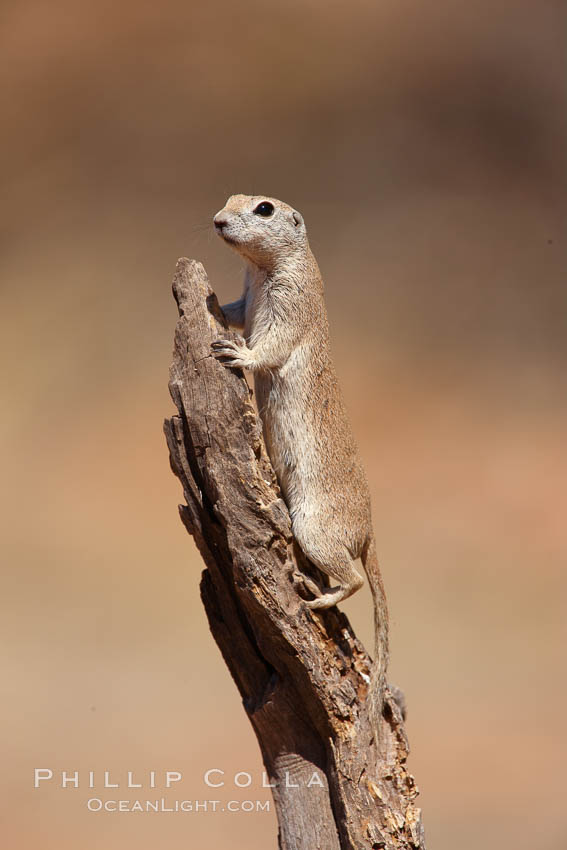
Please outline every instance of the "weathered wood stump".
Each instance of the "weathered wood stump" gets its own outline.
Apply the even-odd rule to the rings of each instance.
[[[279,845],[282,850],[359,850],[425,848],[419,808],[415,807],[416,786],[406,767],[408,747],[398,695],[388,690],[379,731],[372,728],[365,708],[370,660],[343,613],[335,609],[311,613],[302,602],[301,572],[313,569],[294,547],[289,516],[262,442],[261,427],[252,405],[249,387],[241,371],[224,368],[210,353],[210,342],[229,333],[202,264],[182,258],[178,263],[173,288],[179,311],[169,386],[178,413],[164,422],[172,468],[182,483],[186,505],[180,506],[181,519],[195,540],[206,566],[201,580],[201,593],[212,633],[241,694],[244,707],[256,733],[273,793],[279,825]]]

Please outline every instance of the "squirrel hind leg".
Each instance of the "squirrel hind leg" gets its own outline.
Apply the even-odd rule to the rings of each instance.
[[[363,585],[364,580],[355,567],[352,555],[342,543],[337,543],[327,529],[319,525],[314,527],[312,522],[299,521],[295,516],[292,529],[296,540],[304,555],[323,573],[339,585],[317,592],[312,588],[308,588],[317,595],[315,599],[305,601],[306,606],[313,610],[324,609],[332,607],[354,594]]]
[[[312,600],[306,600],[305,605],[312,610],[320,610],[332,607],[354,594],[363,585],[364,579],[352,566],[352,580],[335,588],[332,588],[327,592],[319,596]]]
[[[304,603],[312,610],[320,610],[329,608],[336,605],[349,597],[362,587],[364,582],[363,578],[355,568],[351,560],[347,560],[339,565],[330,567],[321,563],[313,562],[321,571],[340,582],[339,586],[328,589],[325,589],[324,593],[320,591],[316,594],[316,598],[312,600],[308,600]]]

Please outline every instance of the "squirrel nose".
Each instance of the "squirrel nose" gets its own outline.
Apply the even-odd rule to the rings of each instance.
[[[213,218],[213,222],[216,228],[222,231],[224,227],[228,222],[227,218],[224,217],[221,213],[217,213]]]

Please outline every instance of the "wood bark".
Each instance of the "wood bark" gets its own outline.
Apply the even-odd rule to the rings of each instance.
[[[273,793],[279,826],[280,850],[396,850],[425,847],[415,781],[407,770],[408,743],[403,723],[400,694],[391,687],[387,692],[379,734],[370,725],[366,704],[370,660],[345,616],[337,609],[311,613],[303,603],[302,572],[315,573],[294,544],[289,515],[263,444],[260,424],[251,401],[251,392],[241,370],[227,368],[211,356],[211,341],[231,335],[201,263],[181,258],[178,263],[172,289],[179,308],[169,386],[178,413],[164,422],[172,469],[182,483],[186,504],[179,507],[182,521],[195,540],[206,566],[202,575],[201,593],[211,630],[242,697],[244,708],[256,733]]]

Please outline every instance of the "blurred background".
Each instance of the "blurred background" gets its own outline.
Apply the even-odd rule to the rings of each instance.
[[[180,770],[184,782],[166,798],[265,800],[256,741],[208,628],[197,591],[202,564],[176,513],[181,490],[170,471],[161,422],[172,410],[166,384],[176,312],[169,288],[177,256],[202,260],[222,303],[240,294],[241,262],[211,232],[211,218],[232,192],[278,196],[301,210],[325,279],[336,362],[372,487],[375,522],[392,620],[391,680],[404,689],[409,707],[410,765],[420,788],[428,845],[436,850],[508,847],[547,850],[567,847],[564,790],[567,695],[564,673],[567,601],[566,452],[565,143],[564,4],[556,0],[439,0],[425,5],[412,0],[205,3],[11,0],[2,4],[2,225],[0,334],[2,390],[2,785],[4,843],[15,850],[154,848],[276,848],[274,813],[111,814],[87,812],[86,771],[98,772],[96,796],[105,799],[156,796],[124,789],[127,771]],[[344,605],[362,639],[371,646],[370,598],[366,590]],[[227,787],[208,790],[201,777],[210,767],[226,770]],[[52,768],[55,780],[34,791],[33,768]],[[61,771],[81,771],[82,787],[61,789]],[[252,787],[238,790],[230,779],[237,770],[253,774]],[[99,788],[103,769],[122,782],[120,792]]]

